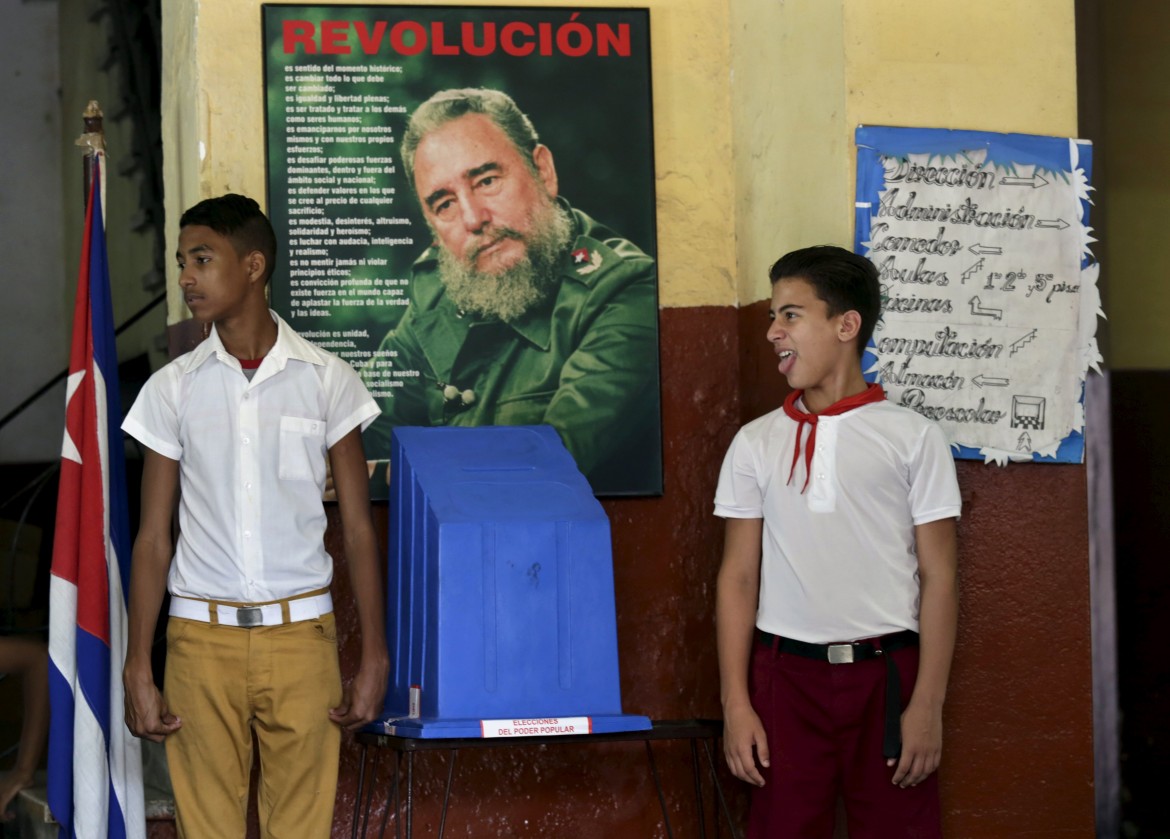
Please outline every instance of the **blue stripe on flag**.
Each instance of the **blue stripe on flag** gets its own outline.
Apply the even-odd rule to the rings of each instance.
[[[58,669],[55,663],[50,662],[49,673],[49,685],[52,713],[50,720],[50,758],[48,762],[47,795],[49,807],[55,818],[63,824],[72,822],[73,802],[72,798],[73,772],[72,756],[74,749],[74,697],[71,685]]]
[[[120,571],[124,603],[128,605],[130,562],[131,555],[123,445],[122,418],[115,337],[106,243],[102,222],[101,190],[97,188],[94,195],[93,223],[89,264],[89,276],[92,334],[95,367],[99,369],[107,389],[106,398],[108,469],[109,533]]]
[[[124,803],[119,801],[115,788],[111,779],[108,793],[111,804],[108,814],[107,839],[127,839],[127,830],[123,813],[125,807]]]
[[[110,660],[111,656],[109,647],[102,641],[80,628],[76,631],[77,649],[78,686],[83,698],[91,709],[101,728],[108,753],[109,749],[111,722],[110,689],[111,685]],[[121,709],[119,709],[118,729],[121,729]]]

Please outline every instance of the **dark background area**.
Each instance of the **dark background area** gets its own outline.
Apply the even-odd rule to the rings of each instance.
[[[1170,774],[1170,660],[1163,652],[1170,633],[1170,488],[1170,439],[1165,432],[1170,411],[1170,371],[1128,371],[1113,371],[1111,375],[1116,561],[1119,696],[1121,711],[1122,814],[1135,837],[1170,837],[1170,806],[1166,801],[1165,780]]]

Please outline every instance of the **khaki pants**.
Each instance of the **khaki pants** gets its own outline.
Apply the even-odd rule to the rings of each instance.
[[[166,754],[175,796],[179,839],[231,839],[245,836],[245,823],[255,731],[260,757],[258,800],[261,836],[267,839],[309,839],[330,836],[338,770],[340,730],[326,715],[342,698],[334,616],[330,615],[275,627],[237,628],[171,617],[167,631],[167,657],[164,693],[170,711],[181,719],[183,727],[166,738]]]

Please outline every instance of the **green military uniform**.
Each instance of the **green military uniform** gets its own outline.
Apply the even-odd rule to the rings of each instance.
[[[661,492],[661,450],[658,371],[656,268],[653,258],[583,213],[559,202],[574,220],[576,237],[560,266],[560,288],[550,300],[510,324],[462,313],[447,297],[438,273],[437,248],[428,248],[414,264],[409,306],[398,326],[385,337],[375,358],[390,360],[397,375],[393,389],[372,385],[372,390],[391,393],[378,399],[384,413],[366,432],[366,452],[375,459],[388,457],[390,429],[399,425],[440,426],[526,425],[546,423],[555,427],[597,494]],[[418,377],[401,375],[417,369]]]

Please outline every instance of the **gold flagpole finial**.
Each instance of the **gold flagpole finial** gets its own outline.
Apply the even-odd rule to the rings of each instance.
[[[85,148],[85,156],[90,157],[94,154],[105,150],[105,144],[103,124],[103,113],[97,101],[90,100],[83,113],[84,133],[77,138],[75,145]]]

